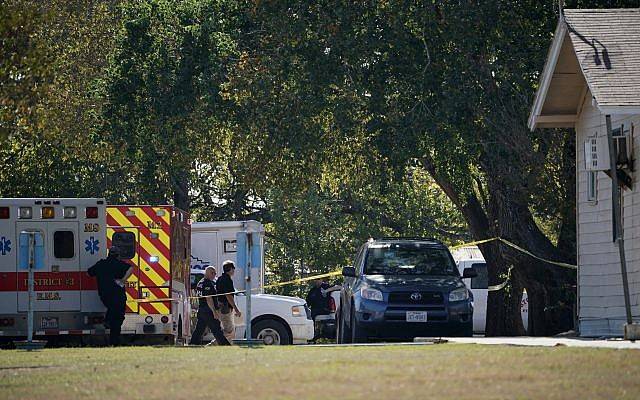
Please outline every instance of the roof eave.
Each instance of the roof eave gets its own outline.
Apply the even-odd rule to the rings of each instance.
[[[540,81],[539,87],[536,93],[533,105],[528,121],[528,126],[531,131],[535,130],[537,126],[537,121],[545,101],[547,94],[566,34],[567,34],[567,28],[564,20],[560,18],[555,32],[553,41],[549,50],[547,58]]]
[[[628,106],[614,106],[616,105],[603,106],[598,104],[597,107],[602,114],[609,115],[615,115],[640,114],[640,106],[634,106],[636,105]]]

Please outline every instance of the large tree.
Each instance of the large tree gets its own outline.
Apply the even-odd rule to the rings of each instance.
[[[237,101],[249,115],[246,129],[263,133],[272,160],[290,157],[299,162],[301,171],[319,164],[306,161],[343,153],[334,160],[346,184],[337,189],[338,197],[351,207],[358,209],[360,181],[377,182],[377,193],[383,197],[389,183],[401,181],[409,168],[426,170],[463,215],[475,240],[501,236],[549,259],[573,262],[573,176],[573,135],[566,133],[530,133],[526,128],[526,115],[557,15],[551,5],[532,1],[512,2],[402,2],[301,2],[291,3],[260,3],[254,12],[253,30],[260,35],[245,38],[246,68],[239,68],[232,83],[237,89]],[[524,332],[519,316],[522,288],[529,290],[532,334],[544,334],[570,328],[575,271],[539,262],[496,241],[480,245],[490,267],[490,284],[501,283],[513,268],[508,288],[490,294],[488,334],[519,334]],[[328,145],[327,139],[336,144],[333,154],[317,150]],[[295,171],[284,175],[295,179]]]

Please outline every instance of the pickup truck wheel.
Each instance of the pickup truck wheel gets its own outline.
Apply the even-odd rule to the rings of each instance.
[[[252,337],[263,341],[265,345],[289,345],[293,343],[287,329],[281,322],[272,319],[268,319],[252,324]]]

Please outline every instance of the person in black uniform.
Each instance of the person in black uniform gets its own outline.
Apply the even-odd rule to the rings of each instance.
[[[216,296],[217,292],[213,279],[215,275],[215,268],[211,266],[206,267],[204,277],[198,283],[196,287],[197,296],[212,296],[210,297],[200,297],[197,315],[197,321],[196,326],[191,338],[190,344],[195,345],[201,344],[203,335],[206,327],[208,327],[214,336],[218,345],[230,345],[230,343],[225,337],[222,331],[219,318],[220,317],[218,300]]]
[[[125,317],[126,298],[125,283],[131,274],[133,270],[132,266],[122,261],[118,258],[120,254],[118,247],[111,247],[107,258],[99,261],[94,265],[88,269],[88,274],[97,279],[99,297],[104,305],[107,309],[105,316],[105,327],[110,328],[110,345],[117,346],[120,344],[120,337],[121,327]]]
[[[341,285],[336,285],[332,286],[321,279],[313,280],[313,285],[306,298],[306,301],[311,311],[311,316],[314,321],[316,316],[330,314],[328,299],[330,293],[341,289]]]

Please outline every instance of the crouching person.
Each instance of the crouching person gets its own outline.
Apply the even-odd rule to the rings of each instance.
[[[225,337],[222,331],[220,323],[220,315],[216,289],[213,279],[216,272],[214,267],[208,266],[205,270],[204,276],[198,283],[196,287],[197,296],[204,296],[199,298],[199,303],[197,315],[197,321],[196,326],[191,338],[190,344],[195,345],[201,344],[203,335],[206,327],[208,327],[214,336],[218,345],[230,345],[230,343]]]

